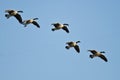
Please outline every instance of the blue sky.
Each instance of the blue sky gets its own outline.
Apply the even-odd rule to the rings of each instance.
[[[118,0],[73,0],[75,1],[69,0],[32,0],[30,1],[26,0],[23,2],[22,0],[10,1],[5,0],[0,3],[1,6],[0,11],[0,80],[119,80],[120,78],[119,73],[120,75],[120,57],[119,59],[120,53],[120,36],[119,38],[120,32],[120,1]],[[40,29],[31,24],[26,27],[18,23],[18,22],[13,16],[9,19],[4,18],[5,13],[3,12],[7,9],[21,10],[25,13],[21,13],[23,20],[37,17],[39,18],[38,22],[41,27]],[[94,49],[98,51],[107,51],[104,55],[108,58],[108,62],[105,62],[99,58],[90,59],[88,49]],[[54,27],[50,24],[55,22],[66,23],[70,24],[68,28],[69,28],[70,32],[69,34],[62,30],[52,32],[50,29]],[[79,44],[81,51],[78,55],[75,50],[71,48],[70,50],[65,50],[66,42],[69,41],[78,41],[78,40],[82,41]]]

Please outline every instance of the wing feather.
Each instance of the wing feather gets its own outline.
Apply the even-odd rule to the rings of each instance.
[[[102,55],[98,56],[106,62],[108,61],[106,57],[105,56],[101,54]]]
[[[13,16],[20,22],[18,23],[22,23],[22,18],[20,14],[17,14]]]
[[[92,54],[96,54],[98,52],[96,50],[92,50],[90,51]]]
[[[68,34],[69,32],[69,31],[67,27],[65,26],[61,29],[65,30]]]
[[[35,21],[32,22],[32,23],[39,28],[40,28],[40,25]]]
[[[79,53],[80,53],[80,49],[78,45],[76,45],[75,47],[74,45],[74,49]]]

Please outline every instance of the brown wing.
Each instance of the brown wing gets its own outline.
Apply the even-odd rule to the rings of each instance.
[[[78,45],[76,45],[75,47],[74,45],[74,49],[79,53],[80,53],[80,50]]]
[[[91,50],[89,51],[93,54],[96,54],[98,52],[95,50]]]
[[[40,25],[35,21],[32,22],[32,23],[39,28],[40,28]]]
[[[67,27],[65,26],[61,29],[65,30],[68,34],[69,32],[69,31]]]
[[[57,28],[57,27],[61,25],[58,23],[54,23],[51,25],[55,25],[53,26]]]
[[[72,41],[70,42],[66,42],[66,44],[70,45],[74,43]]]
[[[101,54],[102,55],[98,56],[106,62],[108,61],[106,57],[105,56]]]
[[[17,14],[13,16],[20,22],[18,23],[22,23],[22,19],[21,15]]]

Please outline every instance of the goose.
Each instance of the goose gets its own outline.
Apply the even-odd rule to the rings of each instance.
[[[53,31],[57,30],[62,29],[68,33],[69,33],[69,31],[67,27],[68,25],[69,27],[69,24],[65,24],[55,23],[50,24],[54,26],[54,28],[52,28],[52,32]]]
[[[64,48],[68,49],[72,47],[74,47],[75,50],[79,53],[80,53],[80,49],[78,45],[76,44],[81,42],[79,41],[75,41],[77,42],[69,41],[71,42],[66,42],[67,45],[69,45]]]
[[[23,23],[24,27],[27,27],[28,24],[33,24],[39,28],[40,28],[40,25],[34,20],[38,20],[38,18],[32,18],[34,19],[24,20]]]
[[[99,51],[93,50],[87,50],[93,54],[90,54],[89,56],[90,58],[99,57],[105,61],[105,62],[109,61],[107,59],[102,53],[105,53],[105,51],[97,52]]]
[[[10,10],[5,10],[6,13],[9,13],[4,15],[6,16],[5,17],[8,19],[12,16],[13,16],[17,19],[19,23],[22,23],[22,18],[20,14],[18,13],[23,13],[23,11]]]

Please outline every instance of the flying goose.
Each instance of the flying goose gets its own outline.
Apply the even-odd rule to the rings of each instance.
[[[80,53],[80,50],[78,45],[76,44],[81,42],[79,41],[75,42],[71,41],[70,42],[66,42],[67,45],[69,45],[64,48],[68,49],[72,47],[74,47],[75,50],[79,53]]]
[[[107,59],[102,53],[105,53],[105,51],[98,52],[95,50],[87,50],[93,54],[90,54],[89,56],[90,58],[99,57],[105,61],[105,62],[109,61]]]
[[[68,33],[69,33],[69,31],[67,27],[68,26],[70,25],[68,24],[64,24],[56,23],[52,23],[54,24],[50,24],[54,26],[54,28],[52,28],[52,32],[53,31],[57,30],[62,29]]]
[[[6,13],[9,13],[4,15],[6,16],[5,17],[8,19],[12,16],[13,16],[20,22],[18,23],[22,23],[22,18],[20,14],[18,13],[23,13],[23,11],[10,10],[5,10]]]
[[[24,19],[23,24],[25,28],[28,24],[33,24],[39,28],[40,28],[40,25],[34,20],[38,20],[38,18],[32,18],[34,19],[25,20]]]

